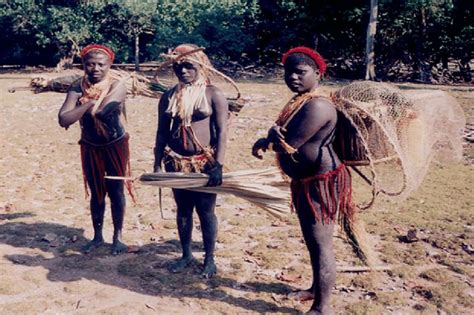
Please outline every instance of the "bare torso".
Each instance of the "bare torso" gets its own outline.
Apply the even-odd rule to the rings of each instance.
[[[124,108],[124,100],[120,102],[115,100],[112,100],[105,105],[101,110],[97,112],[94,118],[88,110],[79,120],[81,128],[81,140],[94,145],[101,145],[113,142],[122,138],[125,134],[125,128],[121,118]],[[71,89],[73,92],[82,95],[80,80],[74,83]],[[112,85],[111,89],[115,88],[116,81]],[[82,106],[77,101],[76,106]],[[100,130],[97,125],[97,121],[101,127]]]
[[[209,109],[205,111],[195,110],[192,116],[190,128],[183,125],[180,117],[173,117],[167,111],[169,101],[174,89],[169,90],[162,96],[159,106],[159,125],[156,142],[157,152],[155,167],[161,162],[163,149],[167,146],[176,153],[186,156],[190,156],[202,152],[202,147],[215,147],[215,159],[223,164],[227,128],[228,110],[228,105],[221,91],[213,86],[208,86],[206,90],[206,97],[209,104]]]
[[[181,119],[177,117],[172,118],[170,113],[164,113],[171,119],[170,132],[170,136],[168,142],[168,146],[175,152],[185,156],[190,156],[198,153],[202,151],[200,145],[204,147],[211,146],[212,136],[212,127],[213,129],[212,116],[213,112],[212,105],[209,105],[209,110],[195,110],[192,116],[191,124],[191,128],[183,128]],[[208,104],[212,104],[212,97],[209,90],[205,92]]]
[[[287,131],[285,137],[287,143],[298,149],[298,152],[293,154],[277,153],[281,168],[287,175],[294,179],[302,179],[313,175],[325,173],[334,169],[341,163],[332,146],[337,118],[337,114],[333,105],[326,99],[320,98],[311,100],[304,105],[298,113],[294,116],[286,127]]]

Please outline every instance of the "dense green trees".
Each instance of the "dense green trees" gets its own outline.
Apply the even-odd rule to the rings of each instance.
[[[160,54],[178,43],[191,42],[207,47],[207,52],[218,62],[230,62],[242,64],[273,65],[278,63],[281,53],[291,47],[305,45],[316,48],[331,64],[329,75],[334,77],[363,78],[365,74],[366,35],[370,12],[370,0],[189,0],[185,1],[157,0],[138,1],[126,0],[66,0],[62,1],[46,0],[26,1],[13,0],[0,2],[0,44],[0,64],[54,65],[62,59],[70,59],[87,43],[98,42],[110,45],[117,51],[117,62],[128,63],[157,60]],[[378,0],[377,32],[375,36],[375,73],[378,78],[396,80],[412,79],[424,81],[446,78],[471,81],[469,63],[473,59],[474,43],[473,0]]]

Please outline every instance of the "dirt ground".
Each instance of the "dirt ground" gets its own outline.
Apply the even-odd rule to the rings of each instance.
[[[28,85],[30,74],[0,74],[0,147],[0,314],[255,314],[265,313],[296,314],[308,310],[311,302],[297,302],[286,297],[292,290],[309,287],[311,275],[308,257],[295,216],[279,221],[259,209],[232,196],[219,196],[217,209],[219,228],[216,260],[219,270],[218,275],[209,281],[198,277],[203,254],[199,223],[195,217],[194,248],[198,262],[184,273],[170,274],[165,264],[181,255],[174,218],[175,208],[169,191],[164,191],[162,218],[158,204],[158,188],[137,184],[138,204],[133,204],[129,199],[124,229],[124,239],[131,248],[130,252],[116,257],[109,254],[110,244],[89,255],[80,254],[79,249],[92,234],[88,204],[84,194],[78,147],[79,128],[76,124],[67,131],[57,125],[57,113],[66,95],[52,92],[37,94],[28,91],[6,92],[11,87]],[[380,199],[375,207],[362,215],[381,261],[393,267],[391,271],[372,273],[338,273],[331,301],[337,314],[470,314],[474,306],[473,267],[474,240],[472,146],[463,163],[447,166],[434,166],[420,189],[402,204],[393,204]],[[261,162],[251,158],[250,150],[253,140],[263,135],[290,94],[282,83],[247,82],[240,82],[240,86],[249,103],[234,121],[226,163],[226,170],[258,168],[274,164],[270,154]],[[154,140],[157,124],[156,99],[137,97],[127,100],[128,129],[131,136],[132,168],[135,176],[152,170]],[[335,236],[338,267],[361,264],[337,232]],[[467,120],[473,123],[473,92],[457,89],[452,92],[466,111]],[[400,241],[409,229],[417,229],[418,242],[406,243]],[[113,232],[110,213],[107,209],[104,235],[109,243]],[[321,92],[328,93],[341,85],[328,82]]]

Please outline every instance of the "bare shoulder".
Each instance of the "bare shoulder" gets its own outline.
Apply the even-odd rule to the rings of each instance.
[[[313,110],[320,112],[325,112],[330,113],[335,115],[337,114],[336,109],[334,105],[330,99],[325,97],[316,97],[307,102],[305,108],[306,106],[308,110],[314,111]]]
[[[326,121],[332,121],[337,119],[337,112],[335,107],[332,102],[328,99],[323,97],[318,97],[312,99],[306,103],[303,109],[304,115],[308,117],[314,117],[311,119],[316,119]]]
[[[322,97],[316,97],[312,99],[307,103],[310,103],[314,105],[312,106],[316,106],[321,109],[328,108],[334,109],[335,107],[331,100],[328,98],[324,97],[320,96]]]
[[[208,85],[206,88],[206,92],[213,96],[220,96],[224,97],[224,95],[222,91],[217,87],[213,85]]]
[[[224,94],[218,87],[212,85],[208,85],[206,89],[206,92],[208,100],[211,100],[212,104],[212,105],[215,109],[224,110],[228,110],[228,104],[227,99]]]
[[[126,91],[127,88],[126,87],[125,80],[113,80],[111,84],[111,88],[113,89],[124,90]]]
[[[82,81],[82,77],[74,81],[70,86],[68,91],[70,92],[81,93],[82,93],[81,83]]]

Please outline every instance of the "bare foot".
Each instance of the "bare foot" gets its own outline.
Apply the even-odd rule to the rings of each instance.
[[[211,260],[207,260],[204,262],[204,266],[201,276],[208,279],[209,278],[213,277],[217,272],[217,268],[212,258]]]
[[[321,310],[311,309],[306,313],[304,314],[307,315],[334,315],[334,313],[330,307],[325,307],[325,308]]]
[[[118,241],[114,241],[114,242],[112,245],[111,254],[114,255],[118,255],[122,253],[127,252],[128,248],[128,246],[121,242],[117,240]]]
[[[182,271],[184,269],[189,266],[194,259],[193,255],[188,257],[183,257],[169,264],[168,269],[170,271],[173,273],[177,273]]]
[[[333,315],[334,313],[333,314],[332,310],[323,311],[310,310],[304,314],[307,315]]]
[[[315,299],[314,298],[314,295],[311,289],[306,289],[308,290],[300,290],[294,291],[288,294],[287,296],[289,299],[293,299],[302,302]]]
[[[82,252],[86,254],[87,254],[100,247],[104,244],[104,240],[101,238],[95,239],[95,238],[82,247]]]

